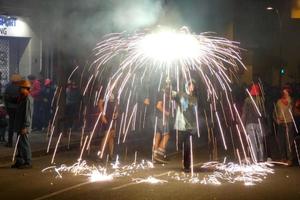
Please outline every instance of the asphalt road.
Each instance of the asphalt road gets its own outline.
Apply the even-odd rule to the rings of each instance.
[[[74,200],[103,199],[171,199],[252,199],[300,199],[300,167],[290,167],[274,166],[275,173],[270,175],[266,176],[263,182],[252,186],[246,186],[242,183],[231,183],[225,182],[220,185],[211,185],[195,184],[177,180],[171,175],[176,173],[182,176],[186,175],[180,171],[180,154],[174,154],[171,158],[170,163],[165,165],[157,165],[153,168],[141,169],[129,173],[129,175],[117,177],[110,181],[94,182],[89,181],[88,176],[77,175],[66,173],[62,173],[62,178],[58,178],[56,173],[53,171],[42,172],[42,170],[50,165],[51,155],[33,159],[34,168],[26,170],[10,169],[10,163],[2,164],[0,168],[0,200],[19,199],[23,200],[32,199],[38,200],[47,199],[55,199],[59,200],[70,199]],[[70,165],[78,158],[79,152],[74,150],[66,152],[58,152],[56,159],[57,166],[64,163]],[[209,171],[199,171],[200,165],[204,162],[203,158],[195,158],[195,169],[197,176],[202,177],[213,173]],[[165,182],[164,183],[154,184],[139,182],[135,179],[141,180],[151,176]],[[134,154],[131,153],[123,163],[131,164],[134,160]],[[150,156],[146,154],[144,155],[137,155],[137,163],[139,163],[143,157]],[[90,164],[94,163],[92,155],[88,161]],[[106,165],[104,160],[101,165]]]

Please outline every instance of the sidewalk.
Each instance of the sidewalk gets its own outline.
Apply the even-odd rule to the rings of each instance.
[[[33,157],[37,157],[47,155],[47,149],[49,141],[49,138],[47,137],[45,132],[32,132],[32,133],[28,135],[31,147]],[[59,150],[63,148],[67,149],[69,145],[70,148],[75,145],[79,146],[81,133],[76,132],[72,132],[71,135],[70,140],[70,144],[68,145],[69,141],[68,143],[69,138],[68,135],[62,135],[60,142],[58,146]],[[13,155],[17,138],[15,133],[14,138],[14,143],[12,148],[5,147],[5,143],[0,143],[0,162],[8,162],[12,160]],[[51,142],[49,153],[52,153],[55,147],[58,140],[59,135],[53,135]]]

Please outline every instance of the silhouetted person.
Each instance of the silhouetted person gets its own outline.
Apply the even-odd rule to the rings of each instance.
[[[179,143],[183,151],[183,170],[188,173],[191,169],[191,142],[192,136],[197,133],[197,115],[196,117],[197,101],[195,83],[193,80],[185,84],[185,92],[179,92],[175,95],[175,99],[178,105],[175,122],[174,128],[179,132]]]
[[[42,102],[41,111],[42,125],[43,128],[46,128],[48,125],[52,112],[51,105],[53,97],[55,92],[55,88],[52,82],[53,81],[49,79],[45,79],[44,82],[41,93]]]
[[[247,97],[244,102],[243,107],[242,116],[242,120],[246,128],[247,134],[249,136],[250,140],[251,147],[249,148],[253,151],[254,161],[256,162],[260,162],[264,161],[264,132],[263,132],[261,124],[263,123],[262,117],[263,111],[263,102],[261,96],[261,92],[260,88],[258,84],[254,84],[251,86],[250,93],[251,97]]]
[[[6,117],[7,117],[7,113],[3,104],[0,104],[0,142],[5,142],[5,136],[7,125],[8,125]]]
[[[166,149],[170,136],[169,119],[171,107],[171,89],[170,84],[171,83],[167,82],[164,89],[163,90],[159,92],[157,100],[156,109],[156,131],[154,140],[153,157],[154,161],[158,162],[159,163],[167,163],[166,154]]]
[[[108,95],[108,99],[104,99],[107,97],[102,97],[99,101],[98,105],[100,113],[101,111],[102,113],[101,120],[102,124],[102,128],[105,133],[104,137],[102,138],[101,145],[102,157],[104,154],[104,152],[107,146],[108,150],[109,159],[113,161],[114,149],[114,140],[116,133],[116,122],[118,115],[118,110],[117,95],[113,93],[112,93]]]
[[[32,86],[30,95],[32,96],[33,100],[33,108],[34,106],[33,113],[33,122],[32,126],[33,130],[38,130],[38,131],[42,130],[42,126],[41,109],[42,104],[41,89],[41,82],[33,75],[29,75],[28,78],[31,83]]]
[[[8,147],[12,147],[13,143],[14,128],[14,124],[16,111],[18,105],[19,91],[19,86],[16,84],[21,80],[21,76],[18,74],[14,74],[10,77],[10,81],[6,86],[4,94],[4,103],[9,116],[8,131],[8,141],[6,145]]]
[[[278,126],[278,134],[279,142],[281,157],[281,161],[283,162],[287,162],[288,165],[291,166],[293,162],[294,154],[294,139],[295,137],[294,132],[294,128],[292,114],[293,106],[292,99],[290,95],[291,91],[289,88],[283,88],[282,93],[280,98],[277,102],[276,104],[276,108],[274,113],[276,122],[277,122]]]
[[[66,104],[65,111],[66,127],[68,130],[74,128],[74,121],[78,118],[78,114],[79,110],[81,96],[80,91],[75,81],[70,81],[70,82],[66,89]]]

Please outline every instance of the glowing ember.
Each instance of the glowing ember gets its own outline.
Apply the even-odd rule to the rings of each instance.
[[[113,176],[111,175],[103,174],[98,171],[94,170],[96,171],[91,172],[93,173],[88,175],[89,176],[89,180],[92,182],[108,181],[109,181],[113,180]]]
[[[186,183],[200,184],[211,185],[220,185],[223,183],[242,183],[247,186],[256,185],[254,184],[260,183],[270,174],[274,174],[274,170],[271,168],[272,164],[268,163],[246,164],[241,164],[241,165],[234,163],[230,163],[209,162],[204,164],[201,168],[204,169],[215,170],[212,174],[205,175],[201,174],[194,174],[194,176],[189,175],[189,174],[169,172],[169,176],[173,179],[178,181],[182,181]]]
[[[150,169],[154,167],[152,163],[150,161],[146,161],[142,160],[140,164],[133,163],[129,165],[120,166],[122,165],[117,161],[118,163],[117,168],[115,163],[113,164],[111,169],[108,169],[104,167],[98,166],[93,166],[95,165],[90,166],[85,162],[87,161],[79,161],[74,164],[70,166],[64,165],[64,164],[58,167],[54,166],[51,166],[46,168],[41,171],[44,172],[52,170],[56,172],[58,178],[63,178],[62,173],[70,173],[76,175],[87,176],[91,182],[104,181],[108,181],[113,180],[114,177],[130,176],[130,175],[139,170]]]

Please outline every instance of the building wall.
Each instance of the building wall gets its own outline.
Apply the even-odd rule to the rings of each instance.
[[[1,29],[5,29],[5,32],[0,32],[0,37],[9,40],[11,49],[10,53],[10,57],[12,61],[10,67],[10,74],[15,73],[20,73],[21,75],[26,77],[30,74],[38,75],[41,70],[41,54],[42,42],[39,36],[39,30],[33,28],[32,22],[31,22],[30,18],[14,17],[16,19],[14,27],[7,24],[1,24],[0,27]]]

